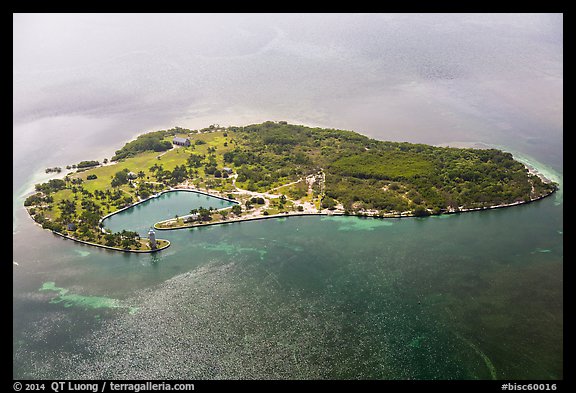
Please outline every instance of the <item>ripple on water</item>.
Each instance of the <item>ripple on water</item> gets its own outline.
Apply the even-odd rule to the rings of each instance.
[[[197,243],[196,245],[206,250],[213,251],[218,251],[226,253],[228,255],[232,255],[242,253],[258,253],[261,260],[263,260],[268,251],[264,249],[251,247],[243,247],[239,245],[223,242],[221,242],[214,244],[203,242],[205,243]]]
[[[343,231],[372,231],[377,228],[394,226],[394,222],[388,219],[376,218],[345,217],[333,217],[326,217],[322,218],[322,221],[333,221],[339,224],[338,230]]]
[[[127,308],[131,314],[136,312],[137,308],[123,305],[118,299],[98,296],[88,296],[69,293],[68,289],[57,287],[54,282],[45,282],[39,290],[42,291],[51,291],[58,292],[57,296],[50,300],[50,303],[62,303],[64,307],[82,307],[87,309],[110,308]]]

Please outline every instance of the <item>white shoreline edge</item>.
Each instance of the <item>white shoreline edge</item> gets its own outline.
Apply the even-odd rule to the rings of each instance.
[[[519,201],[506,204],[493,205],[484,207],[472,208],[462,208],[458,210],[449,210],[439,214],[433,215],[417,216],[413,214],[405,212],[395,214],[391,212],[391,215],[382,217],[365,214],[346,214],[340,211],[326,212],[288,212],[272,215],[265,215],[227,220],[209,223],[187,225],[173,228],[165,228],[157,227],[156,224],[170,219],[160,221],[154,224],[153,229],[166,231],[218,225],[252,221],[265,219],[280,218],[303,216],[342,216],[366,218],[388,219],[407,218],[424,218],[433,216],[437,216],[470,212],[503,208],[521,205],[531,203],[545,198],[553,194],[557,189],[555,188],[549,193],[533,198],[528,201]],[[201,192],[206,195],[214,196],[207,193]],[[186,190],[194,192],[193,190]]]
[[[160,251],[167,248],[171,245],[170,241],[166,239],[156,239],[158,240],[162,240],[168,243],[165,247],[155,249],[145,250],[132,250],[119,248],[105,245],[97,243],[90,242],[78,239],[62,233],[52,230],[52,234],[53,233],[64,238],[88,245],[107,249],[115,251],[129,252],[136,253],[150,253]]]

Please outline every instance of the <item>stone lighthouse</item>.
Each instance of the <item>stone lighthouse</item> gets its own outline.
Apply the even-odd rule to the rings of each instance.
[[[149,233],[148,231],[149,242],[151,249],[156,249],[157,247],[155,235],[153,228],[150,228]]]

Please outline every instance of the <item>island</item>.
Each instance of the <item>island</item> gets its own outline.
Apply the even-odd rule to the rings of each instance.
[[[442,147],[413,143],[376,140],[352,131],[295,125],[282,121],[267,121],[261,124],[222,127],[216,124],[196,131],[179,127],[146,133],[127,143],[109,160],[88,160],[65,167],[74,170],[63,176],[35,186],[35,192],[23,201],[34,222],[61,236],[88,244],[129,252],[154,252],[169,246],[168,240],[144,238],[131,231],[111,232],[102,225],[103,218],[169,191],[188,190],[234,201],[233,206],[217,210],[205,208],[192,209],[184,216],[168,217],[152,227],[157,230],[169,230],[250,220],[298,215],[352,215],[378,218],[417,217],[505,207],[531,202],[548,196],[557,189],[557,185],[533,172],[509,153],[496,149]]]

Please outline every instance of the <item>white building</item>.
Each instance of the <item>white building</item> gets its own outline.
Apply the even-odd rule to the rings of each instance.
[[[176,145],[185,146],[190,146],[191,144],[189,139],[188,138],[174,137],[172,143]]]
[[[155,233],[153,229],[151,227],[148,233],[150,247],[153,249],[157,248]]]

